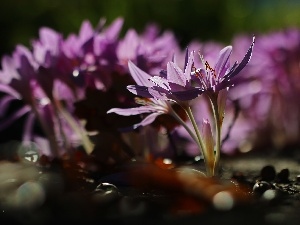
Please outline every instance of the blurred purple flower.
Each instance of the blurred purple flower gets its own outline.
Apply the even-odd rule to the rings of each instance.
[[[127,66],[128,61],[131,61],[141,69],[148,73],[154,74],[158,73],[161,69],[171,58],[174,53],[179,52],[179,47],[176,39],[173,33],[169,31],[166,31],[160,35],[159,32],[158,27],[152,24],[147,26],[144,32],[140,35],[133,29],[129,29],[126,33],[124,38],[120,40],[117,50],[117,54],[120,64],[126,72]]]
[[[253,149],[271,147],[279,149],[292,145],[299,146],[300,122],[300,110],[298,102],[298,97],[300,93],[299,67],[300,33],[299,29],[287,29],[262,35],[258,39],[254,53],[256,57],[242,73],[238,86],[233,88],[230,94],[230,98],[239,103],[244,122],[249,128],[251,135],[245,136],[243,142],[248,143],[248,149]],[[237,45],[243,46],[250,37],[244,36],[237,36],[234,41]],[[243,126],[238,121],[233,128],[239,129],[238,127]],[[232,134],[232,138],[238,139],[238,134]],[[239,50],[234,54],[240,55]]]

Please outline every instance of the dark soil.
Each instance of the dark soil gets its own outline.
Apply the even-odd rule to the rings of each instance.
[[[76,173],[70,171],[66,172],[59,168],[54,167],[46,168],[39,166],[35,168],[36,175],[27,180],[43,182],[45,195],[42,202],[33,200],[36,194],[32,193],[23,193],[26,197],[16,205],[7,205],[3,193],[3,180],[0,181],[1,211],[0,219],[1,224],[125,224],[142,225],[153,224],[157,225],[208,224],[215,224],[230,225],[235,224],[252,225],[256,224],[277,225],[286,225],[299,224],[300,218],[300,170],[298,157],[278,157],[246,156],[223,159],[221,172],[221,183],[233,183],[238,188],[243,187],[248,200],[236,201],[233,206],[227,209],[219,209],[214,206],[212,199],[193,199],[175,187],[171,189],[168,184],[163,186],[160,184],[154,185],[147,189],[132,185],[128,180],[128,170],[119,169],[107,174],[90,174],[83,170],[77,169]],[[197,169],[199,163],[187,165]],[[31,167],[26,164],[22,172]]]

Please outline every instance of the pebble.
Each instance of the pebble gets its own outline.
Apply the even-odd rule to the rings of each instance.
[[[254,184],[253,188],[253,192],[256,194],[262,195],[260,194],[262,194],[266,191],[270,189],[272,189],[272,185],[269,183],[265,181],[258,181]]]
[[[296,178],[296,182],[299,183],[300,183],[300,175],[297,175]]]
[[[261,170],[260,174],[261,178],[261,180],[266,181],[270,181],[274,180],[276,176],[276,172],[274,166],[270,165],[266,165],[268,166],[264,166]]]
[[[238,182],[242,182],[240,183],[246,182],[246,178],[244,174],[242,172],[236,171],[234,173],[233,171],[232,178],[233,179],[237,181]]]
[[[283,183],[288,183],[289,181],[289,176],[290,174],[289,169],[283,169],[277,174],[277,178],[278,182]]]

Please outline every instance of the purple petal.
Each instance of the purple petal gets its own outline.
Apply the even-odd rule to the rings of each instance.
[[[189,59],[189,51],[187,46],[185,56],[184,68],[184,72],[186,70]]]
[[[123,18],[117,18],[110,26],[106,28],[105,33],[107,39],[110,40],[115,40],[117,39],[122,28],[124,22]]]
[[[150,87],[153,86],[153,83],[149,80],[152,76],[148,74],[140,69],[133,63],[129,60],[128,62],[128,66],[132,77],[136,83],[137,85]]]
[[[150,81],[151,81],[157,86],[166,90],[168,91],[172,88],[170,88],[168,80],[162,77],[156,76],[152,77],[151,76]]]
[[[124,109],[122,108],[113,108],[106,112],[109,113],[116,113],[116,114],[125,116],[136,115],[144,113],[149,113],[154,111],[153,108],[154,107],[146,106],[139,106],[141,107],[129,108]]]
[[[28,106],[24,106],[9,117],[5,119],[5,121],[0,123],[0,131],[1,131],[8,127],[9,126],[18,119],[31,110],[32,109]]]
[[[184,86],[186,85],[186,80],[185,76],[183,72],[176,64],[172,62],[168,62],[167,67],[167,80],[170,82],[175,83],[179,85]]]
[[[252,55],[253,49],[255,42],[255,36],[253,36],[253,40],[247,52],[241,62],[235,69],[236,70],[231,70],[226,76],[226,78],[230,78],[235,76],[247,65],[250,60]]]
[[[153,88],[149,88],[149,93],[151,94],[152,98],[166,101],[169,100],[170,100],[168,91],[167,91],[164,89],[160,87],[151,87]]]
[[[189,83],[191,79],[191,77],[192,67],[194,63],[194,52],[193,50],[190,54],[190,56],[189,56],[185,65],[184,72],[185,78]]]
[[[127,89],[132,93],[136,95],[138,95],[142,97],[148,98],[152,98],[153,97],[149,92],[149,88],[144,86],[134,85],[131,85],[127,86]]]
[[[194,89],[184,90],[186,91],[172,92],[172,93],[178,100],[183,101],[188,101],[196,98],[203,93],[203,89],[197,88],[192,88]]]
[[[12,96],[16,99],[21,99],[21,97],[20,92],[19,94],[16,90],[9,86],[4,84],[0,84],[0,91],[8,94]]]
[[[217,101],[218,103],[218,113],[220,118],[219,119],[222,123],[224,116],[225,110],[228,93],[228,90],[224,89],[219,92]]]
[[[226,71],[229,67],[229,58],[232,52],[232,46],[228,46],[224,48],[220,51],[220,52],[219,56],[215,65],[215,68],[214,68],[216,72],[218,77],[223,76],[225,76],[224,75]]]
[[[84,22],[83,20],[79,33],[79,39],[81,43],[84,43],[85,42],[93,36],[94,36],[95,32],[90,22],[86,20]]]
[[[207,160],[207,163],[212,164],[214,163],[214,142],[211,127],[209,122],[207,119],[203,119],[201,132],[203,137],[203,140],[205,148],[204,152],[205,160]]]
[[[161,113],[152,113],[150,114],[144,118],[141,122],[136,124],[133,126],[134,128],[135,129],[139,127],[140,126],[145,126],[151,124],[155,120],[157,116],[161,115]]]
[[[126,34],[124,38],[119,43],[116,51],[117,53],[117,55],[120,61],[127,60],[135,60],[137,56],[137,50],[140,43],[139,37],[135,30],[131,29],[129,29]]]
[[[3,97],[0,100],[0,117],[4,116],[4,115],[6,112],[12,100],[16,100],[15,99],[13,96],[7,95]]]
[[[2,59],[2,71],[0,71],[1,78],[1,82],[5,83],[9,83],[13,78],[19,78],[19,74],[17,73],[14,60],[10,57],[8,56],[4,56]]]

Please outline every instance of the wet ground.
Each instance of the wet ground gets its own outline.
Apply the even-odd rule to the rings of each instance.
[[[297,157],[275,156],[270,157],[254,156],[245,156],[236,158],[222,160],[221,178],[214,181],[198,178],[194,181],[194,174],[184,174],[184,178],[174,179],[174,173],[162,172],[158,174],[151,169],[138,173],[133,174],[136,182],[128,182],[128,170],[124,171],[120,170],[104,176],[91,176],[83,171],[62,173],[62,169],[45,168],[22,163],[15,163],[1,162],[0,167],[0,188],[1,224],[51,224],[55,223],[66,224],[154,224],[158,225],[207,224],[220,224],[224,225],[241,224],[292,225],[300,223],[300,172],[299,161]],[[187,187],[181,182],[190,182],[192,179],[193,183]],[[189,164],[190,168],[198,168],[197,164]],[[201,185],[205,188],[199,191],[194,191]],[[218,199],[216,193],[222,193]],[[232,189],[232,184],[239,192]],[[212,194],[213,189],[219,190]],[[144,184],[150,187],[145,189]]]

